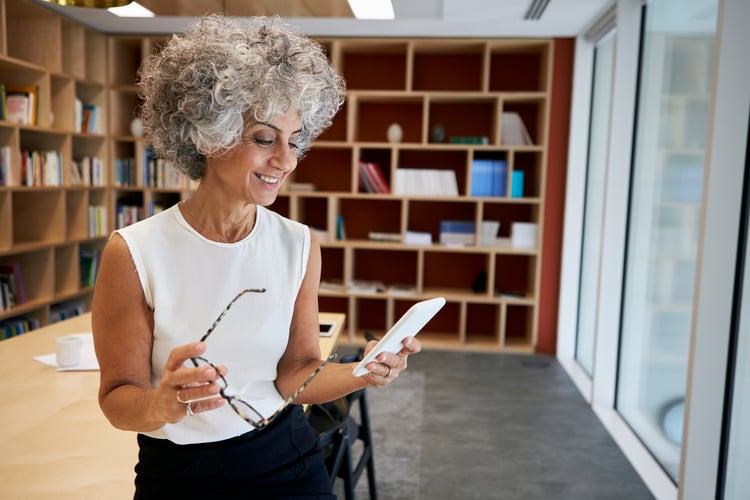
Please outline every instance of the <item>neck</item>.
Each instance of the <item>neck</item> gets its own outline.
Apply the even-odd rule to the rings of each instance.
[[[250,204],[238,205],[234,207],[223,206],[219,203],[211,203],[208,199],[203,197],[196,191],[191,198],[180,203],[180,210],[189,225],[209,240],[225,243],[232,243],[243,239],[253,230],[257,211],[257,206]]]

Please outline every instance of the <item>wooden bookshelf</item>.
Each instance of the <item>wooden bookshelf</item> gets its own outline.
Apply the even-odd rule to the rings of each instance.
[[[314,187],[313,191],[285,189],[271,208],[316,229],[322,237],[323,265],[320,310],[345,313],[348,320],[341,341],[363,343],[365,329],[381,336],[414,301],[442,294],[448,303],[419,336],[428,347],[491,351],[533,352],[537,342],[544,201],[554,41],[545,39],[321,39],[332,63],[347,80],[348,90],[344,107],[289,180]],[[87,255],[103,246],[106,238],[89,236],[89,206],[107,206],[107,232],[118,226],[118,210],[130,206],[142,218],[155,206],[167,207],[191,195],[191,185],[155,185],[146,179],[148,144],[130,127],[138,101],[135,84],[138,67],[147,55],[158,50],[166,37],[106,36],[76,25],[26,0],[1,0],[4,10],[0,80],[39,85],[39,124],[30,127],[0,122],[0,143],[16,151],[30,148],[55,149],[63,154],[63,186],[27,187],[13,183],[0,189],[0,263],[18,261],[29,270],[30,307],[0,312],[0,319],[31,313],[44,320],[53,304],[79,297],[88,309],[92,287],[79,284],[81,252]],[[400,169],[433,170],[455,177],[456,195],[369,193],[360,190],[359,161],[376,163],[393,193]],[[506,193],[501,196],[472,196],[473,162],[480,159],[506,162]],[[446,219],[475,223],[474,245],[457,248],[439,245],[440,225]],[[73,159],[96,156],[105,163],[103,186],[72,185]],[[74,99],[99,106],[105,125],[101,133],[83,133],[74,126]],[[529,131],[531,144],[506,145],[502,117],[504,112],[517,113]],[[538,236],[535,248],[514,248],[509,242],[513,222],[536,223]],[[432,245],[418,246],[369,239],[373,231],[403,236],[412,231],[430,234]],[[497,244],[480,244],[482,221],[500,223]],[[352,290],[347,284],[365,280],[383,282],[383,291]],[[513,172],[524,172],[524,196],[510,197]],[[402,139],[397,143],[388,142],[387,129],[393,122],[401,125]],[[130,160],[131,178],[126,182],[119,177],[123,160]],[[337,220],[345,221],[346,239],[337,239]],[[456,140],[465,137],[483,139],[479,144]],[[14,180],[20,173],[20,165],[13,163]],[[39,205],[49,217],[39,217]]]
[[[63,18],[44,8],[23,0],[2,0],[0,6],[0,81],[4,84],[32,86],[36,89],[36,120],[32,124],[21,125],[4,120],[0,121],[0,147],[7,148],[9,163],[0,192],[0,265],[17,264],[20,268],[26,301],[0,310],[0,322],[13,323],[22,320],[41,326],[53,321],[59,309],[89,309],[93,287],[82,283],[81,251],[100,251],[106,239],[105,233],[94,237],[88,232],[89,205],[109,206],[109,193],[106,184],[96,186],[77,182],[73,175],[73,160],[83,156],[97,156],[105,166],[109,161],[106,126],[95,134],[81,132],[75,120],[75,99],[99,106],[102,119],[106,119],[107,101],[105,36]],[[60,160],[58,169],[28,186],[23,180],[21,154],[26,151],[53,152]]]

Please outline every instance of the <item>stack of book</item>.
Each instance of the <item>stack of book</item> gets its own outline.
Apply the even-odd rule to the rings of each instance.
[[[21,176],[22,184],[26,186],[61,186],[63,177],[62,172],[62,157],[60,153],[56,151],[27,151],[25,150],[21,152]]]
[[[396,178],[394,194],[401,195],[449,196],[458,196],[458,186],[455,172],[453,170],[433,169],[422,169],[398,168],[396,171]]]
[[[8,320],[0,321],[0,338],[5,339],[17,336],[40,327],[40,322],[37,318],[29,317],[17,317]]]
[[[479,197],[505,197],[507,194],[508,166],[506,161],[497,159],[482,159],[476,158],[472,160],[471,181],[471,195]]]
[[[94,286],[100,260],[100,250],[93,248],[95,249],[81,249],[79,257],[80,259],[81,283],[82,288]]]
[[[36,125],[37,119],[38,91],[38,87],[33,85],[26,85],[4,84],[0,83],[0,101],[3,103],[0,107],[0,119],[22,125]]]
[[[0,311],[9,309],[26,303],[26,297],[19,263],[0,264]]]
[[[476,241],[476,223],[468,221],[457,221],[445,220],[440,222],[440,244],[448,246],[457,246],[461,247],[474,245]]]
[[[104,205],[90,205],[88,208],[88,222],[89,220],[88,229],[89,237],[107,236],[107,207]]]
[[[390,194],[390,189],[389,184],[380,167],[377,163],[371,162],[360,161],[358,166],[359,176],[359,182],[361,191],[367,193]]]
[[[71,185],[100,186],[104,185],[104,169],[101,160],[96,157],[84,157],[73,160],[73,167],[71,170]]]

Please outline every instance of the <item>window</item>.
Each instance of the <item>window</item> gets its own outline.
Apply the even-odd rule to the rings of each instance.
[[[652,0],[645,8],[640,63],[638,102],[627,230],[617,384],[616,409],[674,481],[678,481],[690,334],[705,153],[708,125],[712,60],[718,0],[696,0],[687,5],[681,0]]]

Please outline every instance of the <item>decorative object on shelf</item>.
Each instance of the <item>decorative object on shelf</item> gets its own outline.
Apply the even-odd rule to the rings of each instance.
[[[392,123],[387,130],[387,138],[390,143],[400,143],[403,138],[403,130],[401,126],[397,123]]]
[[[130,131],[133,137],[142,137],[143,133],[143,121],[138,117],[134,117],[130,124]]]
[[[436,123],[431,127],[430,138],[431,142],[436,143],[441,143],[445,142],[446,134],[444,126],[440,123]]]

